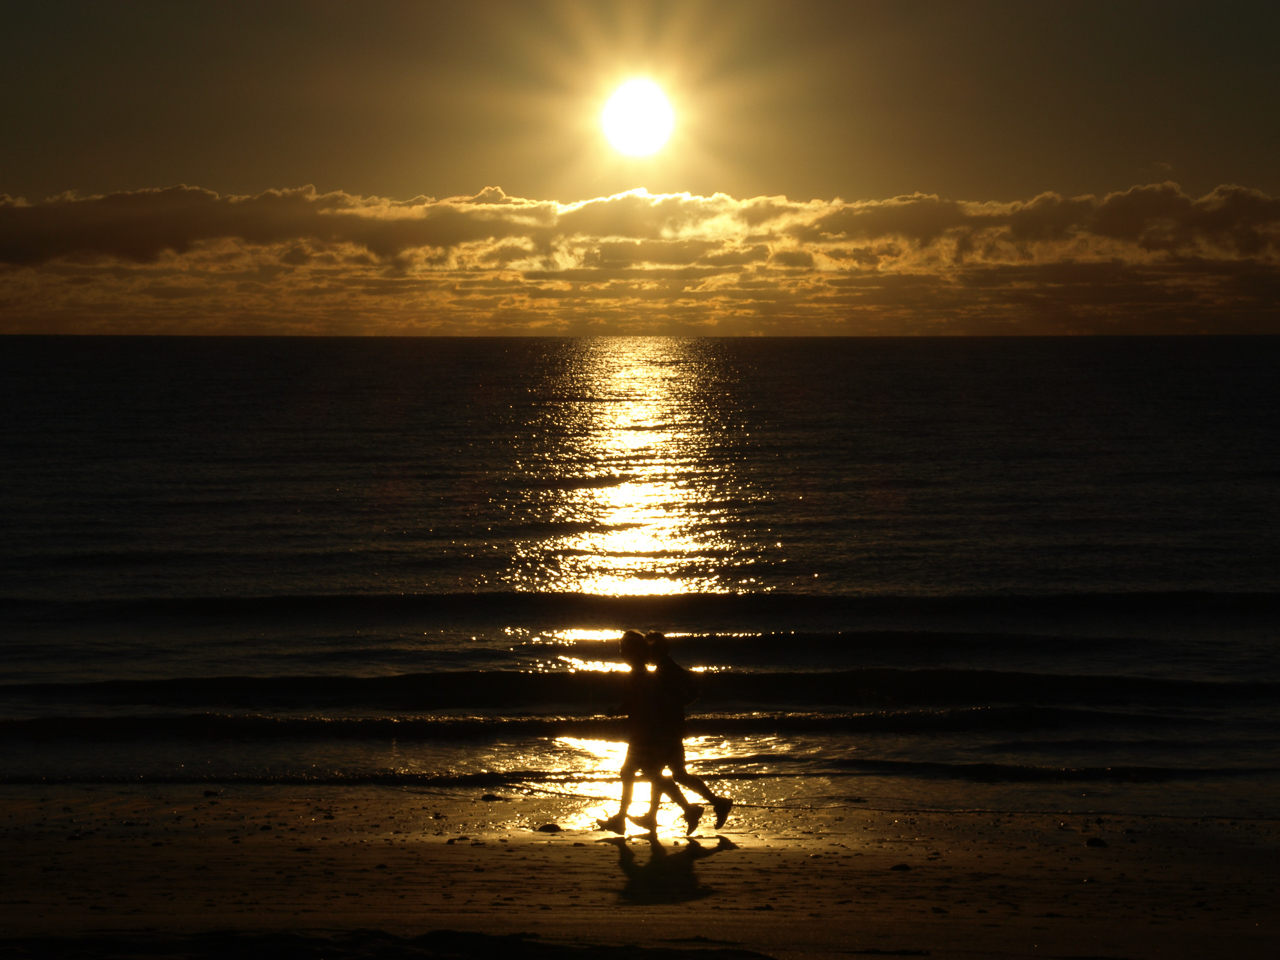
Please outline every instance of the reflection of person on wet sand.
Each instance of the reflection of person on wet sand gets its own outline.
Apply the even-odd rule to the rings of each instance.
[[[628,879],[621,893],[623,899],[641,903],[682,902],[706,897],[714,892],[712,888],[700,885],[694,871],[694,862],[722,851],[737,848],[726,838],[720,837],[715,847],[705,847],[691,839],[681,851],[669,854],[653,833],[647,837],[650,847],[649,861],[641,866],[625,838],[620,837],[608,838],[605,842],[613,843],[619,850],[619,865]]]
[[[630,805],[636,775],[643,771],[652,783],[655,795],[668,794],[687,814],[694,808],[671,779],[662,774],[664,762],[657,760],[656,738],[657,734],[655,682],[647,670],[649,646],[644,636],[634,631],[626,631],[620,640],[620,654],[630,669],[623,706],[628,716],[628,745],[621,772],[622,795],[619,813],[605,820],[598,821],[600,828],[619,833],[625,832],[627,811]]]
[[[710,802],[715,815],[715,829],[720,829],[726,821],[733,804],[730,798],[714,794],[703,779],[687,772],[683,740],[685,731],[685,707],[698,697],[698,689],[693,677],[670,657],[667,639],[661,632],[653,632],[646,636],[649,659],[657,667],[653,675],[652,693],[653,701],[652,712],[655,764],[659,769],[670,768],[674,782],[692,790]],[[662,792],[658,779],[654,778],[649,811],[644,817],[632,818],[639,825],[654,829]],[[688,834],[692,834],[703,812],[702,806],[681,804]]]

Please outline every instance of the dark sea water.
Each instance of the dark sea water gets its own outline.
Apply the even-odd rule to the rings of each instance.
[[[817,803],[836,797],[915,806],[1280,816],[1280,338],[878,339],[283,339],[3,338],[0,350],[0,778],[10,782],[371,782],[425,789],[533,788],[602,797],[617,790],[616,638],[623,628],[667,631],[677,660],[702,671],[687,744],[694,768],[744,802]]]

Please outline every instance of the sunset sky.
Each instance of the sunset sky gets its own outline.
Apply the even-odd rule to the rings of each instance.
[[[0,333],[532,334],[669,333],[719,335],[1280,332],[1280,4],[1239,2],[429,3],[40,2],[0,3]],[[650,157],[626,157],[603,136],[600,112],[619,84],[643,76],[665,90],[675,117],[671,139]]]

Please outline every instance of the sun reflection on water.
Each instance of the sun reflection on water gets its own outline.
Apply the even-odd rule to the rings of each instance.
[[[750,590],[753,580],[734,570],[750,563],[760,548],[744,531],[726,527],[724,501],[728,498],[752,499],[749,480],[734,476],[732,449],[739,428],[726,404],[725,371],[706,342],[663,338],[605,338],[580,342],[545,413],[546,445],[538,462],[527,465],[534,478],[529,494],[531,511],[548,521],[548,535],[517,543],[508,580],[515,588],[607,595],[655,595]]]
[[[547,639],[564,643],[595,642],[616,643],[619,637],[619,632],[615,629],[586,629],[574,628],[570,629],[548,631],[544,631],[543,636],[534,639]]]
[[[570,822],[571,827],[583,829],[594,827],[595,821],[605,819],[617,812],[621,792],[615,783],[608,782],[609,777],[617,777],[626,754],[627,744],[616,741],[568,737],[558,737],[555,742],[558,747],[570,753],[569,765],[574,772],[587,778],[591,788],[591,794],[596,800],[580,810]],[[637,780],[631,804],[626,812],[632,815],[639,815],[647,811],[650,799],[650,788],[648,780]],[[659,828],[668,831],[673,830],[680,818],[680,810],[665,796],[657,814]]]
[[[617,661],[586,660],[569,656],[562,655],[556,658],[567,665],[573,671],[616,672],[630,672],[630,667],[625,663]]]

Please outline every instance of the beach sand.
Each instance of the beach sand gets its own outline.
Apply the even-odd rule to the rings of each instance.
[[[656,847],[638,834],[620,845],[589,826],[589,798],[541,793],[441,793],[401,787],[76,785],[0,787],[0,956],[103,956],[443,957],[666,956],[813,958],[859,955],[955,957],[1272,957],[1280,955],[1280,821],[885,810],[851,800],[816,809],[739,807],[720,835],[705,823],[693,843],[667,829]]]

